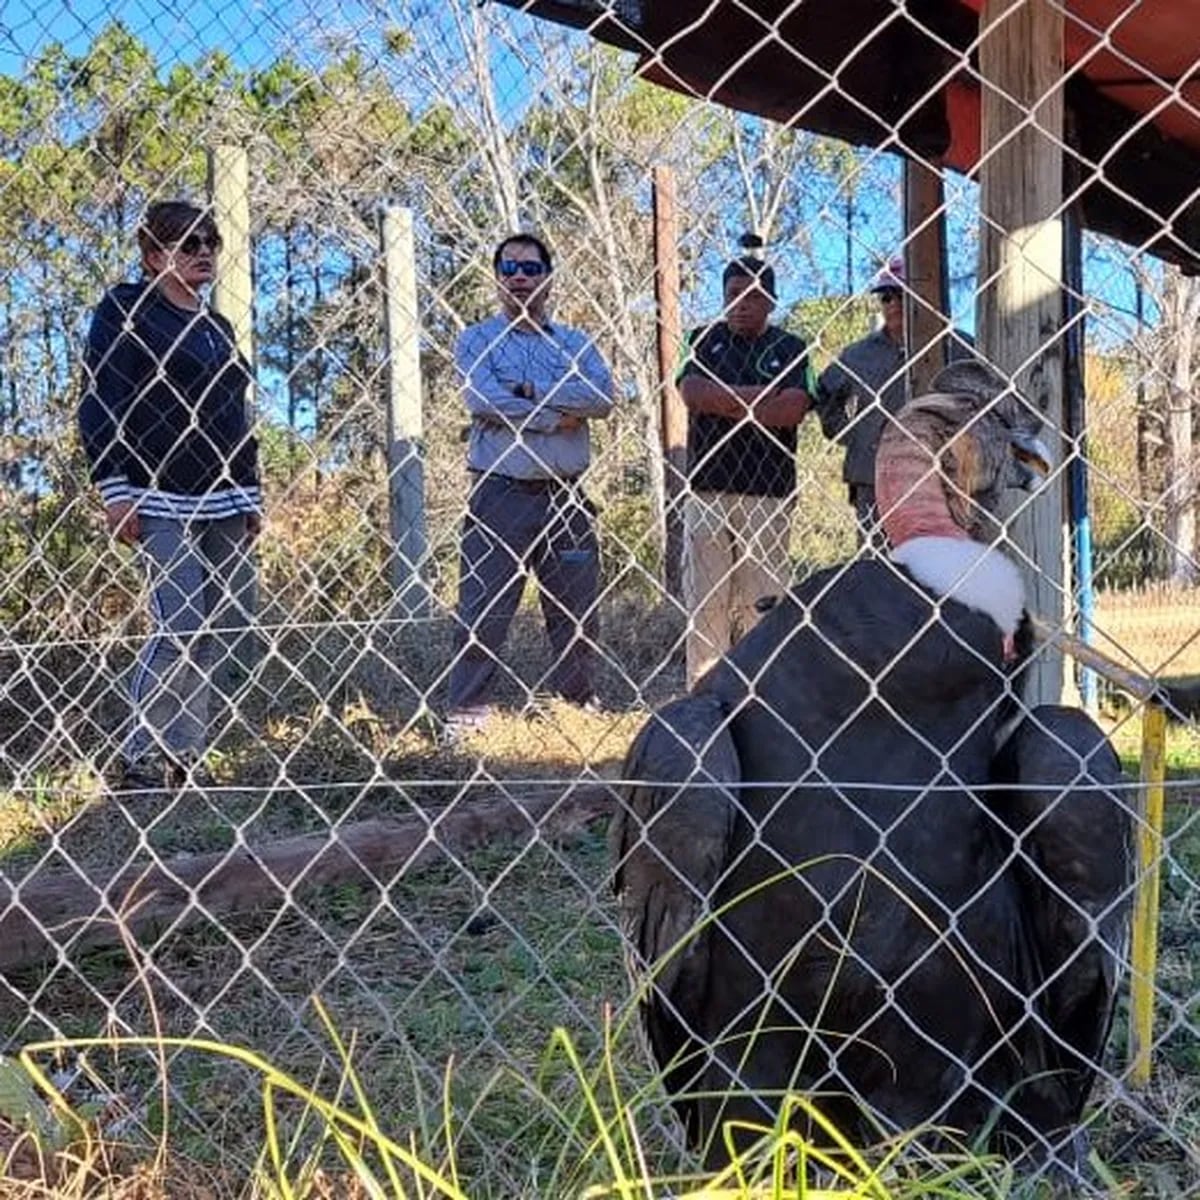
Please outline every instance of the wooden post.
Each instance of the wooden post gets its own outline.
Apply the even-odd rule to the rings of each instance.
[[[680,274],[678,260],[674,173],[670,167],[659,165],[653,169],[655,289],[658,316],[656,329],[660,402],[660,436],[664,462],[663,531],[665,587],[669,595],[677,599],[682,597],[683,501],[686,492],[686,461],[687,415],[675,381],[676,360],[683,338],[680,311]]]
[[[979,58],[982,81],[981,224],[978,313],[979,346],[986,358],[1013,379],[1018,389],[1039,408],[1044,418],[1043,439],[1061,463],[1063,402],[1062,308],[1063,96],[1063,14],[1050,0],[983,0]],[[1020,510],[1008,524],[1009,536],[1022,553],[1015,555],[1025,570],[1028,607],[1060,627],[1064,617],[1066,491],[1062,473],[1056,471],[1034,497],[1020,497]],[[1062,653],[1050,648],[1033,660],[1025,693],[1030,704],[1059,702],[1063,685]]]
[[[380,224],[381,253],[383,261],[388,397],[388,418],[387,422],[392,579],[395,605],[404,617],[424,617],[429,611],[429,592],[422,575],[428,557],[424,495],[424,449],[413,216],[410,209],[388,206],[383,209]]]
[[[943,177],[941,171],[913,158],[904,158],[904,184],[905,330],[911,394],[915,396],[928,391],[932,378],[947,360],[948,301],[945,292],[945,218]]]
[[[217,145],[208,153],[208,186],[213,215],[224,242],[212,291],[212,306],[231,322],[239,351],[253,370],[255,362],[253,326],[253,279],[248,154],[241,146]],[[226,637],[227,653],[217,659],[212,678],[214,688],[225,697],[233,696],[249,677],[260,656],[258,638],[252,626],[258,605],[258,581],[255,560],[250,553],[240,556],[230,574],[227,589],[211,619],[214,628],[239,631]],[[252,421],[254,408],[253,384],[246,395]]]
[[[250,224],[248,155],[242,147],[222,145],[210,150],[208,162],[210,193],[214,216],[223,239],[218,272],[213,288],[213,306],[233,324],[239,350],[250,363],[254,363],[252,246]]]

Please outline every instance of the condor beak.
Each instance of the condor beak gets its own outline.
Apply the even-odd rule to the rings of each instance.
[[[1048,476],[1052,466],[1052,457],[1050,451],[1040,439],[1028,434],[1014,431],[1010,436],[1011,447],[1021,485],[1027,489],[1031,489]]]

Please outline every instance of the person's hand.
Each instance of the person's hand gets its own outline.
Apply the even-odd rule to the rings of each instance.
[[[260,513],[252,512],[246,515],[245,527],[247,540],[251,542],[255,541],[260,534],[262,529],[262,517]]]
[[[572,414],[563,414],[560,418],[557,427],[558,431],[572,431],[583,427],[586,419]]]
[[[108,529],[111,535],[124,544],[134,546],[140,538],[140,527],[139,520],[132,501],[117,501],[106,506],[106,517]]]

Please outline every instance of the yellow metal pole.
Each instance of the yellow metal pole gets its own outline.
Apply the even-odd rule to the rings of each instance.
[[[1143,702],[1140,807],[1137,831],[1137,863],[1131,945],[1131,1005],[1128,1039],[1131,1085],[1144,1086],[1150,1081],[1161,869],[1163,842],[1166,760],[1165,748],[1167,721],[1165,701],[1153,681],[1128,670],[1099,651],[1037,616],[1031,614],[1033,630],[1040,641],[1054,644]]]
[[[1131,965],[1132,969],[1129,1041],[1130,1081],[1135,1086],[1144,1086],[1150,1079],[1153,1030],[1161,863],[1163,842],[1166,717],[1165,706],[1153,698],[1144,706],[1141,763],[1141,809],[1137,832],[1137,870],[1132,933]]]

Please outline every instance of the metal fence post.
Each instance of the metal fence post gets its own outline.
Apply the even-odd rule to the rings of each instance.
[[[1143,715],[1141,769],[1142,787],[1136,836],[1136,880],[1131,945],[1131,1006],[1129,1024],[1130,1081],[1136,1086],[1146,1086],[1151,1076],[1154,1010],[1164,813],[1166,712],[1161,699],[1153,698],[1147,702]]]

